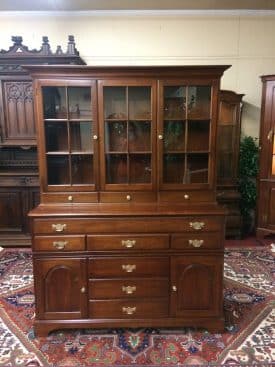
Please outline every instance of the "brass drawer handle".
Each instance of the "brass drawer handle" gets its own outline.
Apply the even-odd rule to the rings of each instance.
[[[267,136],[267,140],[270,141],[271,141],[274,133],[273,129],[271,129],[268,134]]]
[[[126,293],[127,294],[133,294],[136,290],[136,286],[122,286],[122,291]]]
[[[63,232],[66,228],[67,225],[65,224],[58,223],[56,224],[52,224],[52,229],[57,232]]]
[[[190,222],[190,227],[196,230],[200,230],[204,228],[205,227],[205,223],[203,222]]]
[[[136,242],[136,240],[131,240],[127,239],[129,240],[122,240],[121,242],[122,246],[126,247],[127,248],[131,248],[135,246]]]
[[[122,311],[128,315],[131,315],[135,313],[136,312],[136,308],[135,306],[133,307],[122,307]]]
[[[201,247],[204,242],[204,240],[194,239],[193,240],[189,240],[189,244],[194,247],[197,248]]]
[[[53,241],[53,245],[56,249],[61,250],[65,248],[68,243],[68,241]]]
[[[84,294],[85,292],[86,294],[86,288],[83,286],[80,290],[80,292]]]
[[[132,265],[128,264],[126,265],[122,265],[122,269],[126,271],[127,273],[131,273],[132,272],[136,269],[136,265],[134,264]]]

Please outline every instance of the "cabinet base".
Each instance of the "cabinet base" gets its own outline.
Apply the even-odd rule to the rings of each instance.
[[[91,319],[75,320],[36,320],[34,325],[35,335],[38,337],[47,336],[49,332],[60,329],[87,328],[119,328],[123,327],[128,328],[150,327],[161,328],[176,328],[193,327],[206,329],[210,332],[221,333],[225,331],[224,327],[225,325],[223,316],[219,318],[215,317],[211,318],[203,318],[189,319],[179,318],[175,319],[171,318],[163,319],[149,319],[123,320],[119,319],[107,320],[96,319],[92,320]]]

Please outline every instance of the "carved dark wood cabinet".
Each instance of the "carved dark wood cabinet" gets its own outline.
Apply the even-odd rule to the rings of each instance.
[[[216,146],[219,86],[221,76],[228,66],[144,67],[113,67],[33,66],[28,68],[34,80],[37,116],[41,194],[41,204],[29,213],[32,223],[32,238],[36,300],[36,315],[35,328],[38,335],[47,334],[51,329],[79,327],[169,327],[198,326],[221,331],[224,327],[223,304],[223,258],[225,210],[217,205],[215,188]]]
[[[9,244],[13,245],[30,244],[29,229],[27,215],[28,211],[39,203],[39,188],[36,147],[36,131],[34,113],[32,80],[23,68],[24,64],[84,64],[76,49],[73,36],[69,36],[67,51],[63,52],[59,45],[56,52],[52,52],[47,37],[43,37],[43,43],[40,50],[29,50],[22,42],[22,37],[12,37],[13,45],[6,51],[0,50],[0,198],[0,239],[2,247]]]
[[[232,91],[225,90],[221,90],[219,96],[219,115],[218,128],[217,151],[217,201],[227,209],[226,226],[226,237],[231,237],[240,238],[242,222],[239,205],[240,201],[240,194],[238,190],[238,172],[239,152],[241,128],[241,114],[243,94],[238,94]]]
[[[275,231],[275,75],[268,75],[266,76],[262,76],[262,82],[263,86],[262,93],[261,119],[260,128],[260,155],[258,181],[258,194],[257,217],[257,227],[256,231],[257,237],[261,238],[270,235],[274,235]]]

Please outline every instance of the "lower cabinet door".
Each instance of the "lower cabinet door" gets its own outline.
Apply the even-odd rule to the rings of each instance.
[[[171,312],[173,316],[180,317],[199,317],[216,316],[222,314],[222,302],[223,280],[223,256],[193,255],[174,257],[173,256],[171,266]]]
[[[79,319],[87,316],[87,284],[86,277],[86,260],[77,258],[72,259],[64,258],[47,258],[43,259],[34,259],[34,274],[36,293],[36,313],[38,319]]]

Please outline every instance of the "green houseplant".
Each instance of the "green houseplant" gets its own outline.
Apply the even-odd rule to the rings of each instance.
[[[239,167],[239,181],[240,203],[240,209],[242,217],[243,224],[242,229],[242,234],[246,235],[252,232],[254,228],[255,220],[255,212],[257,196],[257,192],[256,179],[258,172],[258,168],[259,148],[257,143],[257,139],[250,136],[245,136],[241,138],[240,144]]]

